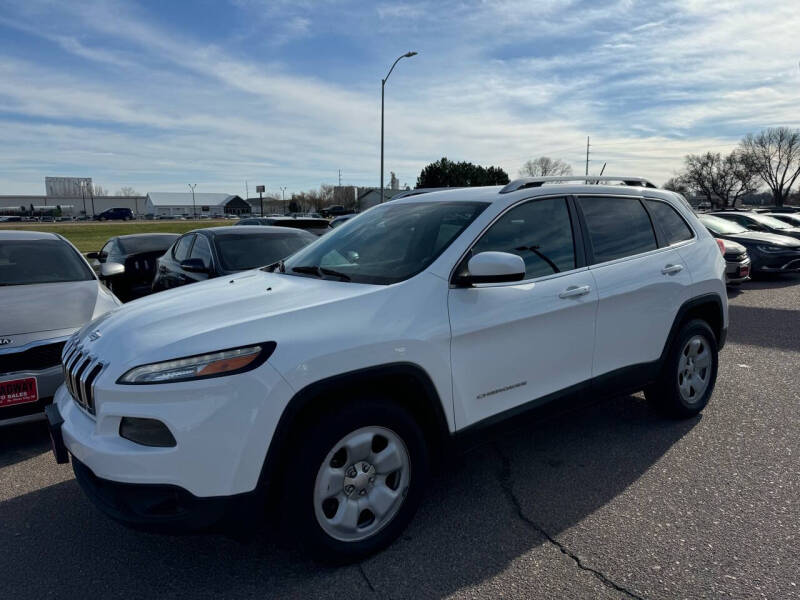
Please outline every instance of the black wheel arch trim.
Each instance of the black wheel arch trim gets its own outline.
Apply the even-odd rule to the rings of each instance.
[[[714,323],[708,323],[717,337],[717,342],[718,350],[723,349],[727,335],[727,328],[724,321],[724,315],[723,302],[719,294],[715,293],[707,293],[690,299],[683,303],[677,313],[658,360],[662,365],[666,359],[670,348],[678,334],[681,325],[692,310],[708,305],[713,304],[718,312],[719,322],[719,329],[716,331]]]
[[[271,439],[262,467],[257,488],[265,493],[269,493],[270,484],[279,472],[282,455],[291,442],[293,427],[311,405],[324,394],[326,390],[339,389],[359,383],[375,382],[381,379],[402,376],[410,377],[425,390],[425,397],[419,400],[430,405],[422,408],[431,408],[435,421],[434,425],[436,441],[443,450],[451,435],[449,424],[442,405],[441,398],[429,374],[419,364],[408,362],[397,362],[368,367],[339,374],[311,383],[295,393],[283,411]]]

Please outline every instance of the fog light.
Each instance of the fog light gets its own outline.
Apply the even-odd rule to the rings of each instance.
[[[175,438],[164,423],[156,419],[144,418],[122,417],[119,428],[119,435],[124,438],[139,444],[152,447],[173,447],[177,445]]]

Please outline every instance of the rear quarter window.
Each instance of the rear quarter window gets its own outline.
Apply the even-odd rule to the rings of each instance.
[[[662,233],[665,238],[665,244],[670,245],[689,240],[693,238],[693,232],[689,226],[676,210],[665,202],[654,200],[645,200],[647,207]]]

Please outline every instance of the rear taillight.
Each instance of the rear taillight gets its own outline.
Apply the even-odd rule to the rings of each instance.
[[[714,238],[720,250],[721,254],[723,254],[724,255],[726,250],[725,245],[723,240],[718,238]]]

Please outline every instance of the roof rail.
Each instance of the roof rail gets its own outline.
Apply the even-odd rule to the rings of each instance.
[[[658,187],[647,179],[639,177],[613,176],[609,175],[593,176],[571,176],[555,176],[527,177],[514,180],[501,189],[499,193],[504,194],[524,189],[540,187],[547,183],[583,182],[587,184],[598,184],[602,182],[620,182],[628,186],[632,186],[652,188]]]

